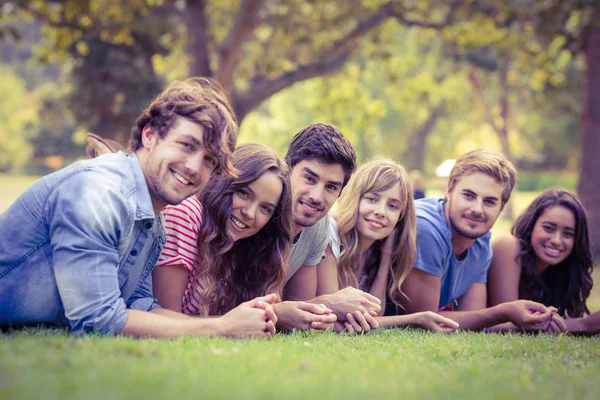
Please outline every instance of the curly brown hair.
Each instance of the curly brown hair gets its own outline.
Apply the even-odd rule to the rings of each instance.
[[[137,120],[132,129],[129,145],[131,151],[136,151],[142,147],[142,131],[147,125],[157,132],[160,138],[164,138],[174,124],[177,116],[183,117],[203,127],[204,131],[203,141],[206,148],[216,161],[215,174],[232,175],[236,172],[231,163],[230,158],[235,147],[238,131],[237,120],[228,99],[219,83],[214,79],[197,77],[171,83],[163,92],[156,97]]]
[[[292,222],[291,197],[288,168],[285,162],[269,147],[258,144],[244,144],[237,147],[233,155],[233,166],[240,171],[238,178],[226,177],[213,177],[199,195],[204,211],[198,238],[199,269],[197,275],[201,276],[206,293],[204,305],[204,315],[222,315],[238,305],[255,297],[271,293],[280,293],[287,275],[289,253],[292,234]],[[226,226],[232,209],[232,196],[258,179],[266,172],[274,172],[282,183],[282,191],[279,202],[270,219],[264,227],[254,235],[234,242],[228,234]]]

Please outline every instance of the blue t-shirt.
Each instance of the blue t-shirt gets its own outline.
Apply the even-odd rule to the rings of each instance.
[[[441,289],[439,307],[443,307],[457,299],[467,291],[473,283],[487,283],[487,273],[492,257],[492,250],[490,244],[491,233],[489,232],[477,239],[467,250],[464,259],[459,261],[452,252],[452,233],[445,216],[446,201],[441,198],[428,198],[415,201],[417,220],[417,254],[414,267],[430,274],[441,278]]]

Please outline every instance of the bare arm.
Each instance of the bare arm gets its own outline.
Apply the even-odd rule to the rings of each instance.
[[[260,337],[269,336],[275,333],[275,326],[277,318],[271,305],[278,298],[272,294],[243,303],[220,318],[193,318],[166,310],[156,309],[150,312],[131,310],[127,311],[128,320],[119,334],[128,336],[166,338],[187,335],[214,336],[243,337]]]
[[[456,331],[459,327],[459,324],[451,319],[445,317],[430,311],[429,311],[405,315],[391,316],[377,317],[376,319],[380,327],[385,328],[401,327],[404,326],[411,325],[434,331],[447,333]]]
[[[565,321],[568,331],[572,333],[577,334],[592,335],[600,333],[600,311],[596,311],[598,312],[593,313],[587,317],[577,318],[570,318]]]
[[[325,256],[317,266],[317,296],[338,292],[339,288],[337,266],[337,261],[331,249],[331,245],[328,245],[325,252]]]
[[[157,267],[153,270],[153,294],[159,303],[163,308],[177,312],[182,314],[182,300],[184,296],[189,274],[187,269],[182,264],[177,265],[173,265]]]
[[[391,256],[393,244],[398,233],[396,227],[389,236],[385,240],[381,249],[381,258],[377,273],[369,291],[369,293],[380,299],[381,303],[381,309],[378,315],[382,317],[385,312],[389,272],[391,267]]]
[[[291,301],[304,301],[316,297],[317,285],[317,268],[313,266],[309,266],[303,265],[287,282],[284,288],[284,300]]]
[[[402,288],[409,300],[404,306],[407,313],[413,313],[425,311],[437,311],[440,297],[441,283],[441,278],[430,274],[415,268],[414,267],[403,283]]]
[[[503,303],[513,301],[519,299],[518,295],[521,266],[517,261],[517,257],[519,252],[519,244],[517,239],[511,235],[506,235],[493,242],[492,246],[493,250],[493,258],[488,273],[488,284],[487,282],[489,306],[494,306]]]

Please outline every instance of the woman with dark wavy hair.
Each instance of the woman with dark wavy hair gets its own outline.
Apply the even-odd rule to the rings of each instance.
[[[214,176],[199,195],[190,197],[177,206],[168,206],[164,212],[168,239],[153,274],[153,290],[159,304],[165,308],[191,315],[206,316],[221,315],[245,301],[267,294],[280,292],[285,281],[287,270],[287,261],[291,240],[291,201],[288,166],[271,148],[258,144],[245,144],[237,147],[233,154],[233,165],[238,171],[238,178]]]
[[[553,189],[544,192],[535,199],[513,225],[511,234],[500,238],[493,243],[493,258],[488,274],[488,297],[490,306],[519,299],[528,299],[556,308],[559,315],[564,318],[578,318],[590,313],[585,304],[592,287],[593,253],[585,210],[576,196],[565,189]],[[557,330],[557,326],[551,323],[551,330]],[[567,330],[571,323],[567,319]]]

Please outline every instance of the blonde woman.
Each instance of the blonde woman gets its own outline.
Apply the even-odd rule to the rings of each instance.
[[[348,286],[359,288],[379,298],[383,304],[378,315],[357,312],[346,315],[347,321],[344,325],[338,324],[338,330],[358,333],[378,327],[392,327],[412,325],[436,331],[449,332],[458,329],[458,324],[433,312],[425,312],[408,315],[383,316],[388,300],[398,307],[406,298],[401,289],[401,285],[413,266],[416,254],[416,222],[413,193],[406,171],[400,164],[386,159],[379,159],[361,165],[353,175],[338,201],[338,205],[331,217],[331,240],[325,257],[318,266],[318,295],[331,293]]]

